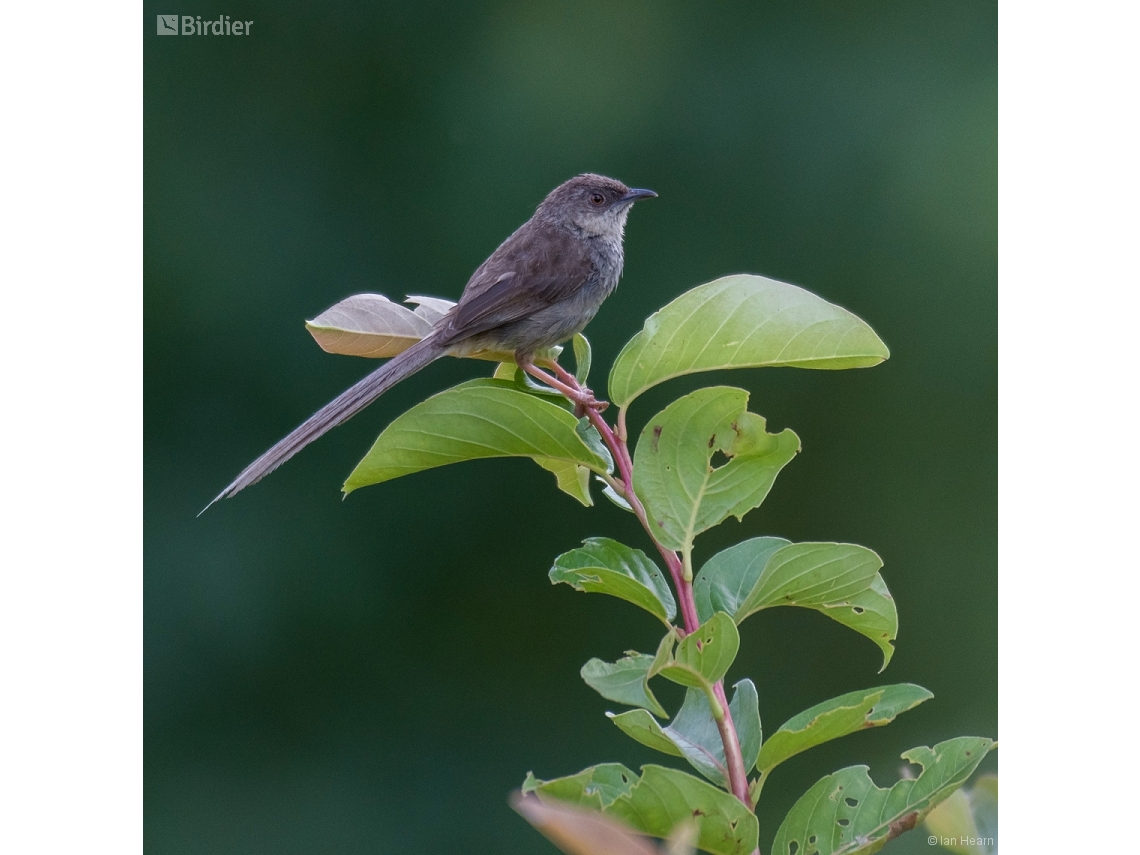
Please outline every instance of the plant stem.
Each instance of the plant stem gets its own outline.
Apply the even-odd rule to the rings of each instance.
[[[731,715],[722,680],[714,683],[714,692],[724,712],[723,718],[717,721],[725,752],[730,785],[734,795],[746,805],[751,807],[748,792],[748,782],[737,732]]]
[[[624,496],[642,525],[664,559],[674,583],[680,604],[685,634],[695,631],[700,624],[695,605],[691,582],[685,582],[683,564],[677,553],[662,545],[655,536],[643,505],[633,489],[632,464],[627,444],[613,432],[609,425],[596,409],[588,407],[587,414],[613,455],[619,470]]]
[[[633,464],[628,448],[624,408],[618,411],[616,433],[600,413],[607,405],[594,399],[592,393],[578,382],[576,377],[565,370],[555,360],[549,364],[559,379],[554,388],[570,387],[575,394],[566,396],[582,407],[582,400],[589,400],[594,403],[584,405],[585,414],[596,429],[613,456],[620,475],[619,481],[624,497],[662,556],[670,572],[678,596],[685,634],[695,632],[700,626],[693,593],[691,569],[676,552],[659,543],[644,507],[633,488]],[[716,720],[723,744],[731,791],[740,801],[751,809],[748,791],[748,783],[738,736],[731,714],[722,681],[714,683],[714,692],[723,710],[723,716]]]

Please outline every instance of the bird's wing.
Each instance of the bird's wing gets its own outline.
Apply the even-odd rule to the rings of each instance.
[[[532,223],[513,234],[473,274],[459,302],[445,323],[442,343],[450,343],[527,318],[539,310],[571,296],[585,284],[594,273],[594,262],[585,241],[557,228],[538,223]]]

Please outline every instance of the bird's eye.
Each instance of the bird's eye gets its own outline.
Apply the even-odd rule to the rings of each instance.
[[[603,195],[599,193],[595,193],[590,196],[590,201],[593,205],[598,206],[602,205],[604,203],[605,199]]]

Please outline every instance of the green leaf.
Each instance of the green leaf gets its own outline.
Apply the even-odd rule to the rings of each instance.
[[[790,719],[766,740],[760,752],[758,766],[762,773],[767,774],[776,766],[793,756],[820,744],[864,729],[888,724],[899,714],[913,708],[934,696],[928,690],[913,684],[895,684],[848,693],[813,706]]]
[[[587,382],[592,362],[592,349],[590,343],[582,333],[577,333],[573,338],[572,342],[575,359],[575,376],[579,383],[584,386]]]
[[[817,608],[846,599],[866,589],[882,568],[882,560],[873,551],[859,545],[834,543],[795,543],[781,548],[770,556],[758,580],[734,616],[740,621],[758,610],[776,605],[791,604]]]
[[[939,839],[939,846],[957,855],[992,855],[998,851],[998,775],[990,774],[979,777],[972,788],[958,790],[933,809],[925,819],[926,829]]]
[[[634,709],[618,714],[607,711],[606,715],[621,730],[636,741],[653,749],[672,756],[683,757],[684,754],[671,737],[652,715],[644,709]]]
[[[589,660],[582,668],[580,673],[583,680],[603,697],[616,702],[649,710],[663,719],[667,714],[648,687],[648,680],[656,660],[655,656],[629,651],[626,656],[614,663],[608,663],[596,658]]]
[[[626,824],[595,811],[551,800],[545,802],[533,795],[514,793],[510,800],[511,806],[533,826],[564,852],[574,855],[661,855],[660,851],[650,840],[628,828]]]
[[[600,476],[596,476],[597,480],[603,484],[603,495],[614,504],[618,507],[628,512],[632,512],[632,507],[624,497],[620,495]]]
[[[718,612],[700,627],[680,640],[672,656],[666,664],[658,666],[656,673],[672,681],[689,688],[699,688],[709,693],[714,683],[722,679],[734,660],[739,648],[739,633],[731,617],[723,612]]]
[[[777,606],[797,606],[811,608],[871,639],[883,652],[885,668],[893,655],[898,626],[895,605],[879,573],[882,561],[874,551],[852,544],[824,543],[777,544],[780,539],[763,537],[745,541],[715,555],[704,565],[694,582],[694,595],[700,616],[702,610],[722,609],[730,612],[738,624],[756,611]]]
[[[577,421],[572,414],[536,396],[520,392],[504,381],[486,379],[467,382],[431,397],[399,416],[381,433],[368,453],[350,475],[343,488],[345,494],[361,487],[386,481],[408,474],[460,461],[491,457],[517,456],[552,459],[580,464],[598,472],[605,472],[605,462],[585,445],[576,430]]]
[[[689,688],[681,708],[668,726],[663,727],[644,710],[634,710],[618,715],[606,713],[622,731],[644,745],[670,755],[684,757],[697,771],[722,788],[728,789],[727,768],[722,738],[707,697],[703,691]],[[729,706],[738,734],[746,771],[751,769],[760,748],[760,728],[757,693],[753,683],[746,679],[738,683]]]
[[[696,689],[688,689],[683,705],[671,723],[662,730],[674,743],[688,762],[700,773],[719,787],[730,789],[723,740],[711,709],[708,696]],[[760,747],[758,699],[754,684],[746,679],[737,684],[729,708],[736,727],[746,772],[750,770]]]
[[[659,542],[671,549],[687,551],[696,535],[732,516],[741,519],[748,510],[758,507],[767,495],[777,474],[800,450],[799,438],[789,428],[775,435],[765,432],[765,419],[747,411],[748,392],[730,387],[709,387],[684,396],[651,419],[643,431],[636,448],[633,474],[635,491],[642,500]],[[713,457],[720,451],[728,461],[716,468],[713,464]]]
[[[879,673],[886,668],[892,658],[894,650],[893,641],[897,638],[898,626],[897,612],[894,601],[881,575],[877,575],[867,589],[849,598],[846,602],[827,605],[820,609],[821,613],[869,638],[879,646],[885,656]]]
[[[584,546],[559,556],[549,574],[552,584],[565,583],[580,591],[605,593],[625,600],[649,611],[669,627],[676,614],[676,604],[668,583],[655,563],[643,552],[607,538],[591,538],[586,540]]]
[[[871,779],[866,766],[849,767],[822,778],[795,803],[778,830],[772,846],[773,855],[848,855],[877,852],[890,840],[918,825],[929,811],[963,784],[994,745],[992,740],[976,737],[961,737],[940,743],[933,748],[921,747],[905,752],[901,757],[924,768],[918,777],[900,780],[889,789],[878,788]]]
[[[538,465],[554,474],[556,478],[558,488],[578,501],[586,507],[593,507],[593,501],[589,489],[590,471],[587,467],[568,461],[551,458],[536,458],[534,460]]]
[[[588,417],[583,417],[578,420],[575,430],[579,438],[593,454],[602,460],[606,474],[614,471],[614,463],[612,455],[602,439],[597,429],[589,421]]]
[[[734,696],[730,703],[730,710],[739,740],[745,770],[746,774],[755,766],[762,745],[762,729],[758,706],[758,694],[754,683],[746,677],[734,685]]]
[[[629,793],[639,776],[620,763],[606,763],[590,767],[575,775],[546,781],[538,780],[529,772],[522,786],[522,794],[535,793],[540,796],[586,807],[601,809],[610,805],[618,798]]]
[[[628,793],[616,799],[605,811],[644,833],[666,838],[680,825],[697,817],[699,821],[698,846],[704,851],[718,855],[750,855],[757,846],[758,826],[756,816],[733,795],[683,772],[654,765],[642,766],[642,776]]]
[[[670,378],[695,372],[729,368],[777,366],[823,369],[841,369],[874,366],[889,357],[889,351],[871,328],[855,315],[799,287],[760,276],[743,274],[725,277],[689,290],[647,319],[642,330],[626,344],[612,367],[608,384],[610,399],[624,410],[643,391]]]
[[[693,592],[698,615],[702,623],[718,610],[734,616],[755,584],[772,553],[791,542],[783,538],[775,537],[759,537],[745,541],[716,554],[704,566],[694,580]]]
[[[589,488],[591,471],[587,467],[568,461],[549,458],[533,458],[537,464],[555,475],[558,489],[577,500],[586,507],[592,507],[594,503]],[[525,382],[526,375],[512,362],[502,362],[496,369],[492,377],[512,382],[519,390],[540,395],[568,411],[573,410],[570,402],[560,395],[552,395],[538,387],[532,387]],[[580,419],[576,429],[581,440],[596,454],[600,451],[608,473],[613,471],[612,457],[602,442],[595,429],[588,425],[588,421]],[[586,422],[593,435],[583,431],[582,421]]]

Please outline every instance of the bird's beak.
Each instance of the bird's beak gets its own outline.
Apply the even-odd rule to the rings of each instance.
[[[634,188],[627,191],[618,201],[621,203],[631,203],[640,199],[649,198],[654,198],[658,196],[657,192],[647,189],[638,189]]]

